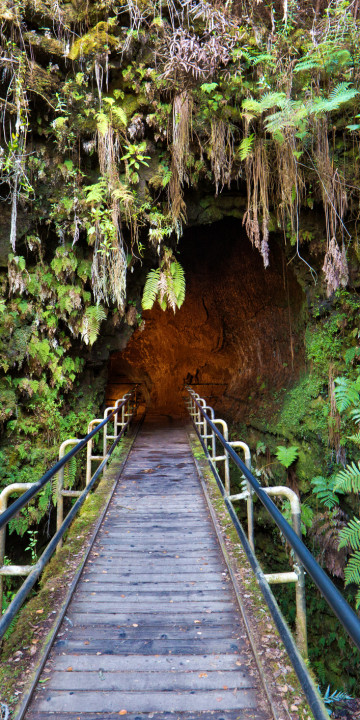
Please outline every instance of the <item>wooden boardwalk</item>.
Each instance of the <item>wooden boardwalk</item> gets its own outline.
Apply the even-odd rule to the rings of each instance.
[[[146,423],[138,436],[75,592],[26,715],[26,720],[42,720],[55,716],[56,720],[109,719],[123,715],[132,720],[165,720],[209,718],[216,720],[272,720],[272,715],[264,699],[265,695],[217,538],[199,482],[184,428]]]

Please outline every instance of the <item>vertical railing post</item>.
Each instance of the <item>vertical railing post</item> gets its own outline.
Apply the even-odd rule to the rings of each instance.
[[[298,580],[296,584],[296,621],[297,641],[303,655],[307,660],[308,656],[307,627],[306,595],[305,594],[305,571],[297,555],[295,557],[294,570],[298,576]],[[292,519],[293,527],[299,538],[301,539],[301,517],[300,506],[298,511],[292,513]]]
[[[62,524],[63,520],[63,510],[64,498],[63,494],[64,484],[64,474],[65,466],[63,466],[58,473],[57,480],[56,502],[57,518],[57,531],[59,530]],[[59,449],[59,461],[64,456],[66,448],[71,445],[76,445],[80,440],[76,438],[71,438],[64,441],[61,445]],[[56,550],[57,554],[62,546],[62,540],[60,540]]]

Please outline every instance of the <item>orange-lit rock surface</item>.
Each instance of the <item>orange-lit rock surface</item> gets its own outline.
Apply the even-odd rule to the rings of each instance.
[[[286,269],[281,253],[275,246],[271,252],[269,268],[265,270],[260,256],[244,235],[239,221],[229,220],[188,230],[179,246],[179,258],[186,270],[187,288],[185,304],[175,314],[170,310],[163,312],[158,305],[143,314],[146,328],[134,332],[125,350],[112,354],[109,369],[109,384],[116,382],[120,377],[143,383],[143,390],[148,406],[171,415],[183,412],[183,384],[193,384],[198,392],[212,401],[218,409],[235,417],[241,417],[249,403],[249,397],[259,400],[262,392],[282,385],[298,371],[302,353],[301,348],[295,346],[294,330],[302,300],[302,293],[290,270]]]

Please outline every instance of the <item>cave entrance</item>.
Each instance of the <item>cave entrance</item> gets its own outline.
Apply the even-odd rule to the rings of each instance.
[[[143,314],[145,325],[133,333],[125,350],[112,353],[110,360],[107,399],[111,399],[126,382],[141,382],[147,406],[160,413],[175,415],[184,414],[184,384],[190,384],[225,414],[238,419],[244,415],[250,403],[259,402],[264,393],[282,386],[297,374],[302,360],[302,346],[295,334],[303,297],[302,292],[277,243],[273,242],[270,254],[270,266],[265,271],[260,253],[253,248],[244,233],[239,220],[227,219],[210,225],[187,228],[179,244],[180,260],[185,269],[187,286],[185,303],[175,314],[170,310],[163,312],[158,305]]]

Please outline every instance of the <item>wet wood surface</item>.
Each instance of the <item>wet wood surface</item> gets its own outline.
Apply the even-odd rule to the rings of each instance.
[[[212,718],[216,720],[271,720],[272,716],[266,703],[259,676],[218,541],[199,482],[184,427],[147,422],[138,436],[97,537],[25,717],[29,720],[43,720],[54,717],[58,720],[109,720],[123,715],[132,720],[194,720]]]

